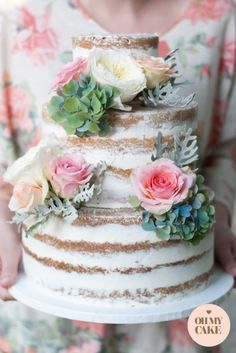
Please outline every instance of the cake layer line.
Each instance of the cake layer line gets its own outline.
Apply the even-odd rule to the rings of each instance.
[[[73,49],[77,48],[77,47],[81,48],[90,49],[96,47],[104,49],[117,48],[123,49],[130,48],[135,48],[139,49],[146,48],[157,48],[158,42],[158,36],[154,35],[132,35],[128,38],[125,36],[119,36],[117,35],[111,36],[93,35],[95,36],[90,35],[86,36],[72,37],[72,43]]]
[[[101,273],[106,274],[116,272],[123,274],[144,273],[150,272],[156,269],[163,267],[169,267],[181,265],[186,265],[198,260],[210,253],[210,250],[204,252],[196,256],[191,257],[186,259],[174,262],[165,263],[156,265],[152,267],[144,266],[137,267],[119,268],[110,269],[104,268],[97,266],[87,267],[89,266],[76,265],[62,261],[54,260],[56,259],[46,257],[42,257],[32,251],[25,245],[23,245],[24,251],[30,256],[44,265],[54,267],[55,269],[62,270],[68,272],[87,273],[91,274],[96,273]]]
[[[132,126],[136,126],[140,122],[145,121],[146,124],[150,124],[154,127],[161,123],[164,127],[166,123],[172,123],[172,126],[175,126],[175,123],[184,122],[188,120],[193,120],[197,112],[196,104],[191,106],[186,108],[187,109],[178,110],[174,108],[165,109],[160,107],[159,110],[153,109],[151,108],[147,109],[147,107],[142,107],[137,101],[136,105],[131,103],[133,110],[130,112],[125,112],[115,111],[110,114],[107,114],[107,118],[112,127],[113,126],[128,128]]]
[[[152,290],[142,289],[136,289],[134,293],[129,290],[118,291],[120,290],[113,290],[110,294],[99,293],[95,290],[81,289],[73,290],[75,289],[66,290],[63,288],[52,288],[42,281],[37,279],[29,274],[29,278],[33,281],[49,288],[57,292],[60,292],[67,295],[73,295],[96,299],[101,300],[108,299],[112,300],[115,299],[119,299],[123,301],[124,299],[137,301],[145,303],[149,303],[153,298],[156,303],[168,296],[173,295],[180,293],[184,294],[187,290],[195,290],[199,287],[206,284],[213,272],[214,265],[209,270],[203,273],[202,274],[180,284],[166,287],[157,287]]]
[[[178,244],[182,241],[180,240],[159,241],[152,243],[154,242],[147,241],[129,244],[115,243],[111,243],[107,242],[101,243],[82,241],[61,240],[51,236],[44,234],[37,233],[31,235],[36,239],[43,242],[53,246],[59,249],[62,249],[70,251],[75,251],[95,253],[107,253],[120,252],[131,253],[135,251],[140,251],[154,249],[167,248]]]
[[[197,111],[195,104],[182,110],[180,110],[173,108],[166,109],[164,108],[154,109],[140,106],[137,102],[136,104],[131,103],[132,111],[128,112],[113,110],[107,112],[106,117],[109,124],[114,128],[122,128],[126,130],[132,127],[137,127],[137,133],[139,124],[141,124],[143,128],[147,127],[152,128],[159,128],[162,130],[166,130],[168,126],[170,130],[178,127],[182,127],[180,123],[185,123],[189,122],[190,126],[187,124],[190,128],[191,124],[193,129],[194,125],[194,119],[196,115]],[[48,112],[46,104],[43,108],[43,120],[49,122],[53,122]]]
[[[132,138],[122,139],[116,140],[109,138],[103,137],[105,138],[86,137],[80,138],[72,135],[68,137],[68,144],[73,146],[80,147],[84,149],[90,149],[91,147],[95,148],[94,147],[102,149],[106,149],[110,148],[115,149],[117,153],[120,152],[129,152],[135,148],[135,151],[141,150],[146,149],[144,150],[152,151],[154,147],[156,141],[156,137],[150,138],[142,138],[144,139]],[[162,139],[163,143],[167,143],[170,149],[173,144],[173,136],[164,136]]]
[[[179,243],[178,245],[170,247],[164,248],[144,250],[136,251],[132,253],[117,252],[109,253],[93,253],[77,251],[73,250],[69,251],[63,249],[59,249],[53,246],[38,240],[31,236],[24,236],[22,240],[24,245],[40,257],[45,257],[46,255],[52,259],[74,265],[82,265],[85,267],[91,267],[95,266],[112,270],[119,268],[155,267],[157,265],[162,265],[168,262],[174,263],[185,260],[191,257],[195,257],[212,248],[213,237],[203,240],[203,243],[197,246],[193,246]]]
[[[119,299],[125,298],[133,300],[144,297],[148,299],[157,295],[157,299],[159,294],[163,297],[173,294],[177,294],[179,292],[183,292],[188,289],[196,288],[205,282],[207,282],[213,273],[213,266],[210,270],[192,279],[181,284],[172,286],[164,287],[156,287],[153,291],[137,289],[134,295],[129,290],[119,291],[115,290],[108,295],[107,296],[103,295],[99,295],[96,291],[82,290],[79,293],[79,295],[100,299],[111,298],[121,298]],[[161,299],[159,296],[159,300]]]
[[[115,167],[110,165],[108,165],[106,170],[109,174],[109,172],[113,175],[123,178],[129,178],[130,175],[132,171],[132,169],[128,168],[129,169]]]
[[[140,225],[142,220],[140,212],[135,211],[129,208],[120,209],[90,208],[84,208],[80,210],[78,217],[74,222],[75,225],[86,226],[96,226],[108,224],[113,224],[128,225],[126,226],[133,225]]]
[[[116,272],[107,273],[107,274],[97,272],[91,273],[78,273],[74,271],[69,273],[63,270],[58,270],[51,266],[44,265],[29,255],[25,252],[23,252],[23,263],[27,275],[33,275],[37,273],[36,277],[52,288],[56,289],[60,288],[71,289],[76,291],[81,289],[88,290],[94,290],[101,294],[109,295],[115,289],[119,291],[129,290],[131,292],[135,293],[136,289],[144,290],[147,289],[152,291],[156,288],[160,288],[179,285],[196,277],[207,271],[212,267],[213,261],[213,251],[210,251],[210,253],[188,264],[182,264],[170,267],[161,267],[150,272],[139,274],[141,273],[134,273],[131,275],[124,274]],[[107,266],[109,269],[110,259],[108,259]]]

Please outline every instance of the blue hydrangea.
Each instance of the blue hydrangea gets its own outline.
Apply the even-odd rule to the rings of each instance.
[[[195,186],[193,188],[190,192],[188,199],[186,201],[173,206],[168,212],[160,216],[156,216],[146,211],[143,212],[142,223],[143,229],[149,231],[155,231],[158,237],[165,240],[173,239],[179,239],[196,244],[206,235],[215,222],[215,211],[214,207],[210,202],[210,198],[208,190],[204,185],[204,178],[200,175],[198,175]]]

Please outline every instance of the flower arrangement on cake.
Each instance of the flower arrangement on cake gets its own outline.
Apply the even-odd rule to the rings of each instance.
[[[104,135],[110,130],[106,114],[110,109],[131,110],[133,100],[138,99],[141,104],[154,106],[161,105],[184,107],[192,101],[194,93],[184,98],[178,95],[179,85],[175,81],[179,76],[176,66],[174,51],[165,58],[149,56],[134,56],[128,52],[112,49],[107,50],[94,48],[88,57],[79,57],[72,63],[67,64],[57,76],[51,88],[55,93],[47,105],[49,116],[57,123],[62,125],[68,135],[86,136],[95,134]],[[162,135],[159,131],[155,148],[156,152],[152,157],[152,163],[132,169],[130,180],[134,195],[129,197],[129,204],[142,213],[142,228],[147,231],[154,231],[158,237],[164,240],[179,239],[196,244],[207,234],[214,222],[214,208],[211,204],[213,193],[203,184],[204,178],[197,174],[194,165],[198,158],[197,138],[190,129],[179,136],[174,136],[173,147],[163,142]],[[39,225],[47,221],[51,214],[61,217],[72,224],[78,216],[79,209],[94,197],[102,192],[102,179],[106,169],[105,162],[99,162],[96,166],[88,163],[77,148],[71,149],[67,143],[67,137],[60,139],[50,137],[50,140],[42,140],[40,144],[14,163],[8,170],[4,179],[13,185],[13,194],[8,207],[17,214],[13,219],[14,223],[27,225],[28,234]]]
[[[132,106],[126,103],[131,103],[137,98],[142,104],[156,106],[160,104],[172,106],[186,106],[193,100],[194,93],[184,98],[178,95],[179,87],[175,80],[179,75],[176,69],[175,56],[175,51],[171,52],[166,58],[149,56],[145,56],[135,57],[129,53],[113,49],[106,50],[97,48],[92,50],[88,58],[80,57],[73,62],[66,65],[58,74],[52,86],[52,90],[56,93],[51,99],[48,105],[48,113],[53,120],[63,126],[67,133],[82,136],[90,134],[95,134],[104,135],[108,133],[110,127],[106,119],[106,114],[110,109],[131,110]]]
[[[93,197],[101,193],[102,176],[107,166],[102,162],[96,165],[88,164],[77,148],[71,149],[67,144],[66,138],[64,139],[53,136],[49,138],[44,138],[37,146],[32,148],[22,157],[17,160],[7,171],[4,177],[6,182],[10,183],[13,187],[13,192],[9,204],[10,211],[16,212],[12,222],[19,225],[25,224],[27,233],[29,233],[38,226],[47,221],[51,214],[62,217],[71,224],[78,217],[78,213],[80,208]]]
[[[204,177],[196,172],[191,166],[198,160],[197,136],[192,135],[192,131],[190,128],[181,138],[176,134],[173,149],[169,150],[167,144],[162,142],[162,138],[161,133],[158,134],[157,141],[155,146],[156,152],[152,157],[152,163],[140,167],[133,170],[130,178],[132,186],[134,192],[134,196],[130,196],[129,201],[132,206],[138,209],[142,208],[142,226],[145,231],[155,231],[157,236],[163,240],[176,239],[181,239],[196,244],[205,236],[212,227],[215,221],[215,211],[214,206],[210,203],[213,199],[213,193],[209,188],[204,185]]]

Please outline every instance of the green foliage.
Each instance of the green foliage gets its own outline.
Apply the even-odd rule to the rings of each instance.
[[[107,110],[115,106],[115,97],[119,95],[119,91],[115,88],[107,86],[102,87],[96,83],[93,79],[81,75],[79,82],[74,80],[63,86],[58,94],[52,97],[48,104],[48,110],[49,114],[54,121],[64,127],[68,134],[75,134],[79,136],[90,134],[99,134],[103,135],[107,133],[109,129],[109,126],[106,120],[106,114]]]
[[[134,196],[129,196],[128,199],[129,204],[133,207],[136,208],[140,206],[140,199],[139,201],[138,197]]]
[[[152,156],[152,161],[156,160],[163,157],[168,158],[174,161],[177,166],[180,167],[188,166],[196,162],[199,158],[198,153],[197,136],[192,134],[192,129],[190,128],[183,134],[179,134],[175,135],[174,140],[174,144],[173,149],[170,150],[167,143],[162,143],[162,133],[158,131],[158,134],[155,145],[155,152]]]
[[[146,211],[143,211],[142,218],[142,226],[145,231],[155,231],[157,236],[161,239],[165,240],[174,239],[180,239],[193,244],[198,244],[201,239],[203,239],[209,230],[213,225],[215,221],[215,211],[214,206],[210,204],[210,195],[207,188],[203,184],[205,179],[200,175],[198,175],[195,186],[190,192],[189,197],[185,202],[175,205],[166,213],[160,216],[156,216]]]
[[[139,97],[139,99],[142,103],[143,105],[156,107],[159,105],[165,105],[173,107],[183,107],[183,108],[189,105],[193,100],[195,96],[195,94],[194,93],[187,95],[189,96],[184,97],[178,94],[179,90],[179,87],[175,87],[181,84],[174,84],[171,80],[166,83],[167,84],[161,85],[163,86],[158,85],[153,89],[144,89],[141,93]]]
[[[102,190],[102,184],[105,171],[107,167],[105,163],[101,161],[94,167],[93,171],[93,175],[91,179],[88,183],[81,185],[76,195],[72,198],[64,198],[57,196],[52,186],[49,182],[49,191],[44,203],[39,205],[31,211],[21,214],[16,213],[12,220],[12,223],[17,224],[19,227],[27,221],[28,226],[26,230],[26,235],[29,235],[34,230],[41,225],[47,221],[50,215],[53,215],[61,217],[69,223],[73,223],[76,218],[78,217],[79,209],[86,203],[95,195],[99,195]]]

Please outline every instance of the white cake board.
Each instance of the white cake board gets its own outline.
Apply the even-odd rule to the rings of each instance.
[[[81,301],[78,297],[73,298],[45,289],[33,283],[23,274],[20,275],[17,282],[10,290],[11,295],[20,302],[30,307],[40,311],[60,317],[69,319],[100,323],[123,324],[127,324],[150,323],[166,321],[188,317],[197,306],[208,303],[218,303],[223,300],[232,288],[234,281],[233,277],[218,267],[216,267],[208,287],[193,295],[189,294],[181,300],[169,303],[147,304],[139,304],[128,307],[124,305],[103,305],[100,301],[83,299]]]

